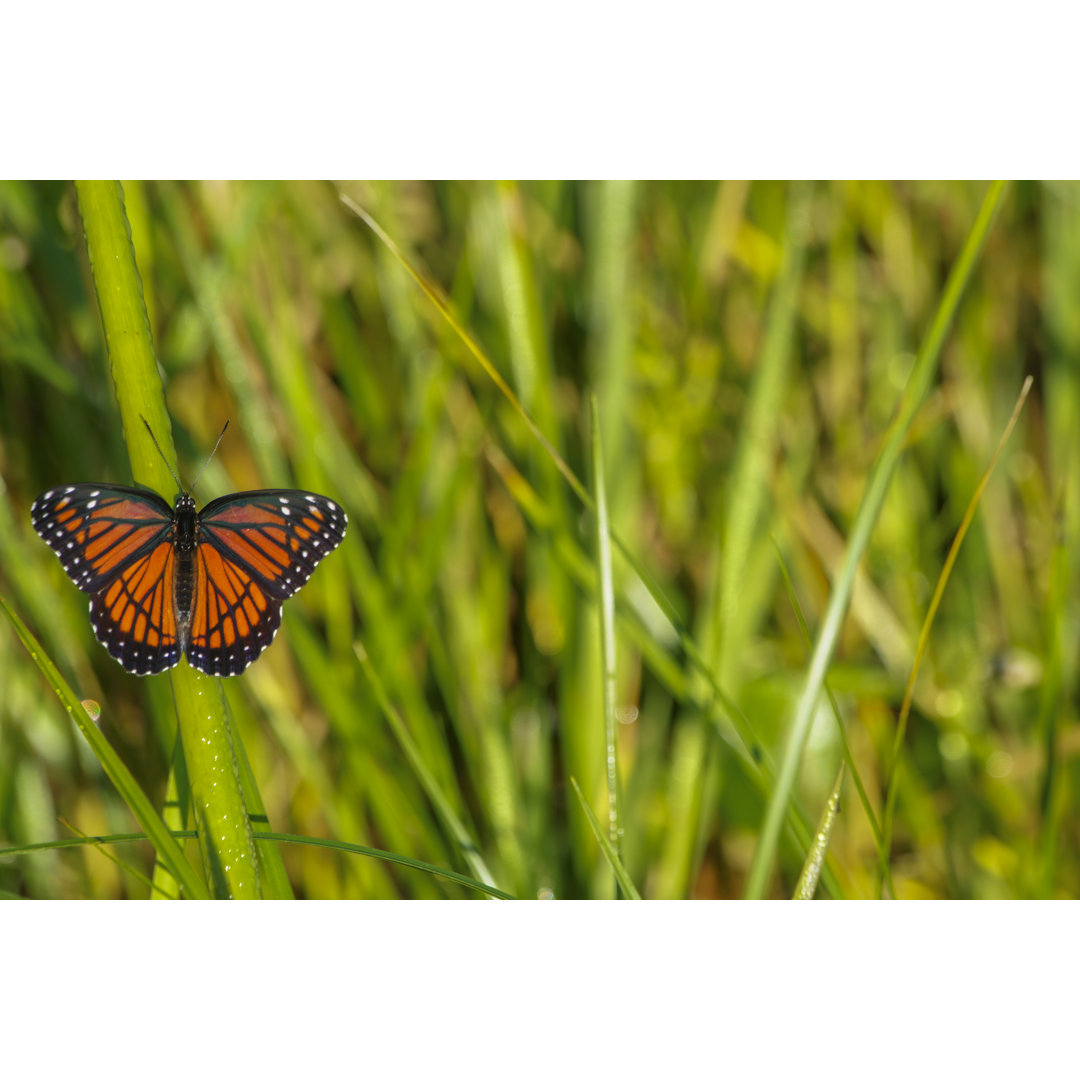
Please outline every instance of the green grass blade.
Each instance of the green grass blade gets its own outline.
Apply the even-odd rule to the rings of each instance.
[[[575,778],[571,777],[571,783],[582,810],[608,864],[625,896],[633,900],[641,900],[640,895],[594,812],[586,800]]]
[[[87,714],[80,700],[15,612],[8,605],[4,597],[0,595],[0,607],[11,622],[18,637],[88,742],[103,770],[151,841],[157,853],[189,898],[198,899],[207,897],[207,891],[140,787],[124,763]]]
[[[893,424],[875,466],[854,523],[841,570],[835,582],[795,712],[775,789],[770,800],[748,877],[746,894],[749,899],[763,897],[775,858],[778,839],[794,789],[798,769],[825,674],[837,642],[851,595],[857,566],[867,546],[912,422],[931,384],[945,340],[1007,187],[1003,181],[992,183],[975,222],[950,276],[943,296],[909,378],[899,414]]]
[[[187,816],[190,809],[190,795],[180,742],[175,738],[172,764],[167,781],[162,817],[167,828],[175,835],[187,829]],[[158,859],[153,869],[151,899],[179,899],[178,885],[165,864]]]
[[[364,221],[393,254],[435,306],[483,369],[521,418],[570,486],[586,506],[592,509],[592,500],[585,487],[529,413],[509,385],[455,315],[452,309],[440,292],[416,268],[384,230],[350,197],[343,194],[341,198],[344,205]]]
[[[497,899],[513,900],[517,897],[484,883],[439,866],[384,850],[344,841],[258,830],[257,840],[268,842],[266,846],[281,843],[318,847],[361,855],[418,870],[447,880]],[[0,849],[0,858],[15,857],[39,852],[134,842],[147,839],[147,833],[135,833],[88,836],[23,845]],[[177,830],[170,835],[173,840],[196,837],[195,830]]]
[[[893,824],[904,741],[918,674],[928,646],[930,633],[948,581],[965,537],[973,520],[981,498],[1002,452],[1017,422],[1033,382],[1030,374],[1025,380],[1010,418],[987,467],[982,476],[969,502],[945,560],[922,625],[897,724],[892,755],[886,775],[886,797],[880,854],[881,880],[889,880],[886,862],[890,855]]]
[[[676,609],[644,564],[613,529],[610,533],[611,541],[627,561],[668,623],[671,636],[678,640],[687,659],[708,685],[713,699],[707,712],[726,741],[733,742],[720,719],[730,723],[741,746],[737,749],[755,781],[767,795],[772,789],[772,766],[752,727],[720,685],[714,670],[685,626]],[[340,199],[349,209],[363,220],[398,259],[521,418],[585,507],[595,512],[595,504],[592,497],[531,416],[481,348],[464,327],[438,288],[419,271],[381,227],[350,197],[343,194]],[[803,815],[796,811],[790,818],[791,827],[796,837],[809,839],[812,833]],[[836,882],[827,874],[827,884],[835,890]]]
[[[615,604],[603,453],[597,399],[593,394],[590,399],[594,491],[597,509],[595,516],[595,541],[599,574],[601,647],[603,667],[603,698],[608,806],[608,837],[617,855],[621,858],[622,850],[617,791],[618,785],[616,734],[616,667]]]
[[[126,215],[122,188],[115,182],[85,181],[75,184],[114,384],[135,481],[164,493],[176,487],[168,468],[176,466],[176,456]],[[203,675],[182,662],[170,675],[199,834],[200,851],[214,897],[259,897],[258,859],[240,783],[232,739],[224,713],[220,680]],[[168,462],[162,460],[142,422],[146,418]]]
[[[823,685],[836,723],[845,763],[851,774],[861,804],[872,832],[879,855],[883,848],[882,830],[872,807],[869,796],[861,779],[852,754],[845,727],[835,695],[827,679]],[[785,561],[777,546],[777,556],[787,592],[803,638],[808,647],[812,647],[812,637]]]
[[[512,900],[516,897],[495,887],[490,883],[476,880],[439,866],[383,850],[342,841],[271,832],[260,832],[257,837],[258,841],[298,844],[325,848],[363,855],[415,869],[438,876],[496,899]]]
[[[838,771],[837,777],[828,799],[793,895],[794,900],[808,900],[813,899],[827,851],[832,829],[840,809],[840,802],[845,766],[842,762]]]
[[[718,648],[717,679],[732,694],[739,680],[742,653],[760,615],[760,604],[747,605],[746,573],[753,551],[761,539],[763,510],[769,492],[783,414],[783,398],[790,381],[788,376],[809,227],[810,186],[796,183],[790,192],[782,267],[770,305],[765,337],[756,369],[726,494],[719,596],[715,611],[714,639]]]
[[[451,806],[425,762],[412,736],[388,695],[382,681],[370,660],[364,647],[358,642],[354,647],[358,659],[370,683],[380,707],[403,751],[443,824],[454,840],[463,856],[481,880],[494,888],[494,880],[479,849]]]
[[[1066,633],[1069,592],[1069,551],[1060,534],[1052,553],[1049,572],[1046,634],[1049,646],[1046,669],[1040,690],[1037,725],[1044,751],[1044,761],[1040,787],[1041,822],[1036,854],[1036,866],[1033,891],[1036,898],[1047,899],[1053,897],[1061,834],[1066,824],[1070,796],[1065,759],[1059,748],[1059,738],[1065,715],[1066,682],[1064,637]],[[1067,505],[1061,509],[1061,521],[1066,520],[1069,512]],[[1068,490],[1062,493],[1066,503],[1071,498]]]
[[[64,839],[18,845],[0,849],[0,858],[15,857],[47,851],[73,849],[90,846],[111,845],[141,841],[149,839],[148,833],[143,832],[100,835],[87,834]],[[188,838],[193,838],[197,835],[194,830],[176,830],[169,833],[172,841]]]
[[[680,702],[702,710],[718,735],[735,754],[740,766],[757,789],[767,798],[774,783],[775,767],[744,714],[720,689],[711,668],[707,667],[694,642],[680,626],[665,635],[666,645],[657,641],[654,620],[646,620],[640,605],[621,592],[616,613],[624,633],[641,652],[652,671]],[[555,528],[540,497],[494,443],[487,445],[489,461],[533,526],[546,531]],[[593,595],[599,595],[594,566],[586,554],[568,534],[559,534],[555,547],[556,554],[579,587]],[[703,676],[708,688],[707,695],[701,696],[665,647],[677,638],[695,670]],[[789,816],[789,824],[794,840],[804,851],[813,834],[809,817],[796,802]],[[832,896],[840,896],[841,890],[830,867],[826,865],[822,880]],[[690,759],[697,762],[701,752],[690,751]]]
[[[226,719],[229,725],[239,770],[244,802],[247,809],[253,833],[256,838],[270,831],[270,826],[253,771],[226,697],[224,704]],[[263,898],[282,900],[295,898],[280,851],[274,847],[259,849],[260,886]]]

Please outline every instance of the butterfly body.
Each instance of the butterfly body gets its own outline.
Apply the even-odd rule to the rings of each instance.
[[[237,493],[214,500],[199,512],[191,495],[181,492],[173,508],[155,492],[115,485],[77,484],[51,489],[36,500],[30,512],[34,528],[59,556],[66,571],[80,589],[91,594],[90,615],[96,637],[127,671],[141,675],[162,672],[176,665],[183,654],[192,666],[210,675],[238,675],[270,644],[280,625],[283,602],[307,581],[318,562],[342,541],[348,520],[340,506],[324,496],[286,488]]]
[[[182,643],[186,645],[195,586],[195,556],[197,545],[198,516],[193,498],[186,494],[179,494],[174,511],[173,541],[177,564],[174,588],[179,636]]]

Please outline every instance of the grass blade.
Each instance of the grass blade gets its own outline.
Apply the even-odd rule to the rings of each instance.
[[[842,761],[835,782],[828,799],[793,895],[794,900],[808,900],[813,899],[827,851],[832,829],[840,809],[840,799],[845,769],[845,765]]]
[[[492,886],[439,866],[384,850],[344,841],[265,831],[259,831],[257,837],[260,841],[311,846],[357,854],[407,867],[440,877],[497,899],[513,900],[518,898]],[[148,838],[146,833],[130,833],[82,837],[21,845],[0,850],[0,858],[20,856],[37,852],[142,841]],[[178,830],[171,833],[173,840],[196,837],[195,830]]]
[[[610,534],[611,542],[622,554],[669,625],[671,638],[677,639],[688,661],[705,681],[712,696],[705,711],[724,739],[735,748],[754,782],[767,796],[773,787],[773,767],[766,752],[746,718],[720,686],[713,668],[703,654],[672,603],[644,564],[613,529]],[[364,221],[407,271],[521,418],[585,507],[595,513],[596,506],[592,497],[531,416],[478,344],[468,332],[438,288],[419,271],[375,220],[346,194],[340,194],[342,203]],[[805,816],[797,810],[790,814],[789,823],[795,837],[808,843],[812,833]],[[826,869],[826,881],[834,891],[837,885]],[[737,737],[737,742],[724,727],[724,721],[730,724]]]
[[[869,797],[855,764],[838,704],[827,680],[824,687],[837,727],[845,764],[850,771],[862,806],[871,829],[879,855],[883,848],[882,829],[873,810]],[[809,648],[812,644],[812,638],[800,603],[786,565],[777,546],[777,556],[787,592],[803,638]]]
[[[598,407],[596,398],[593,394],[590,399],[594,491],[597,509],[595,516],[595,540],[599,573],[601,648],[603,667],[603,699],[606,752],[605,756],[608,802],[608,837],[617,855],[621,858],[621,831],[619,821],[617,788],[618,780],[616,745],[616,670],[615,609],[608,514],[603,456]]]
[[[640,900],[641,897],[614,848],[605,833],[601,824],[585,798],[575,778],[571,777],[571,784],[581,807],[608,863],[623,893],[632,900]]]
[[[771,299],[765,337],[757,365],[726,493],[719,596],[714,611],[713,639],[718,652],[717,679],[730,693],[734,693],[745,643],[760,618],[764,597],[756,604],[747,605],[745,581],[749,560],[762,535],[763,510],[769,493],[773,462],[779,441],[783,396],[789,382],[788,376],[809,227],[810,186],[797,184],[790,191],[782,268]]]
[[[151,334],[125,212],[122,188],[116,182],[85,181],[75,184],[108,353],[135,481],[161,492],[171,491],[175,484],[143,426],[145,417],[170,465],[175,467],[176,456]],[[181,663],[170,675],[199,833],[199,843],[208,880],[215,898],[259,896],[258,857],[240,784],[234,746],[225,716],[220,680],[208,677]]]
[[[358,659],[370,683],[377,700],[390,726],[444,826],[453,838],[463,856],[480,879],[493,888],[494,880],[479,849],[451,806],[425,762],[412,736],[396,708],[390,700],[381,679],[371,662],[363,645],[357,643],[354,647]]]
[[[18,637],[86,739],[105,773],[153,844],[158,856],[180,884],[189,898],[206,899],[208,893],[151,803],[119,756],[87,714],[79,698],[72,690],[19,617],[0,595],[0,607],[11,622]]]
[[[834,585],[795,712],[777,783],[769,803],[749,873],[745,895],[750,899],[764,896],[775,857],[777,843],[786,814],[824,677],[837,642],[850,599],[856,569],[867,546],[906,439],[909,428],[931,384],[946,337],[1006,189],[1005,182],[993,182],[949,279],[943,296],[909,378],[899,412],[876,463],[852,530],[841,570]]]
[[[481,892],[494,899],[514,900],[516,897],[497,888],[488,882],[476,880],[439,866],[391,852],[342,841],[272,832],[260,832],[257,836],[258,841],[298,844],[343,851],[363,855],[415,869],[444,878],[471,889]]]
[[[1025,380],[1011,416],[992,457],[969,502],[945,560],[922,625],[897,724],[892,756],[886,777],[886,797],[880,854],[881,883],[889,877],[886,863],[890,855],[893,823],[904,740],[918,673],[927,648],[930,632],[949,578],[982,496],[1004,447],[1016,424],[1033,382],[1030,374]]]

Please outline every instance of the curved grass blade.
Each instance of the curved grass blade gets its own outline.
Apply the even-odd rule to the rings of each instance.
[[[809,851],[793,895],[794,900],[808,900],[813,899],[827,851],[832,829],[840,809],[840,799],[846,763],[841,762],[837,777],[824,809],[813,843]]]
[[[758,741],[746,716],[719,688],[712,667],[706,667],[691,638],[669,620],[670,634],[658,627],[654,608],[645,610],[640,598],[625,590],[619,595],[616,613],[625,634],[653,672],[678,700],[702,710],[717,734],[732,751],[749,780],[768,798],[775,776],[775,766],[764,747]],[[552,535],[556,557],[583,591],[596,596],[600,595],[593,561],[568,532],[556,532],[556,526],[542,499],[494,441],[487,437],[483,444],[486,457],[531,525]],[[807,849],[814,833],[809,817],[796,798],[788,820],[793,843],[801,853]],[[677,639],[683,646],[682,654],[703,677],[709,696],[703,694],[669,650]],[[835,898],[844,895],[827,861],[822,876],[823,884]]]
[[[166,865],[189,898],[207,899],[207,890],[183,855],[182,851],[125,764],[89,717],[81,702],[16,613],[9,607],[4,597],[0,595],[0,607],[11,622],[18,637],[90,745],[103,770],[150,839],[158,856]]]
[[[678,641],[685,657],[708,685],[713,698],[706,711],[722,738],[738,752],[751,778],[767,797],[773,788],[774,767],[749,722],[721,687],[711,664],[707,661],[673,605],[652,575],[616,531],[610,530],[610,540],[623,556],[669,624],[671,636]],[[438,288],[419,271],[371,216],[345,194],[338,193],[342,203],[365,222],[394,255],[437,309],[546,451],[584,506],[595,513],[594,500],[567,464],[554,448],[480,347],[460,322]],[[792,833],[800,843],[807,844],[813,834],[806,815],[797,808],[788,818]],[[837,883],[826,866],[824,878],[831,891],[839,893]],[[734,742],[720,720],[727,720],[739,741]]]
[[[259,832],[256,837],[258,841],[271,841],[328,848],[367,856],[430,873],[468,888],[484,893],[494,899],[515,900],[516,897],[499,889],[488,883],[476,880],[439,866],[383,850],[342,841],[272,832]]]
[[[25,844],[7,848],[0,849],[0,858],[21,856],[40,852],[143,841],[149,839],[148,834],[144,832],[96,835],[86,834],[71,838]],[[194,830],[170,830],[170,837],[174,840],[196,838],[197,834]]]
[[[945,287],[945,291],[912,370],[899,411],[876,462],[851,532],[843,561],[822,622],[802,690],[798,700],[777,782],[770,799],[749,872],[745,895],[749,898],[761,898],[767,889],[782,825],[785,819],[822,684],[848,608],[857,567],[867,547],[911,425],[933,380],[944,342],[1006,189],[1006,183],[998,180],[990,185],[979,213]]]
[[[434,304],[483,369],[515,410],[562,474],[572,489],[587,507],[594,509],[591,497],[582,483],[524,407],[515,393],[461,323],[439,291],[415,268],[396,244],[371,216],[347,195],[339,193],[339,198],[347,208],[363,220],[395,257]]]
[[[834,693],[826,680],[824,687],[836,724],[841,743],[844,761],[851,773],[862,806],[873,834],[876,847],[879,854],[884,850],[882,829],[873,810],[869,797],[855,764],[848,740],[846,731]],[[808,646],[812,646],[812,638],[787,567],[778,546],[774,543],[781,572],[797,622],[804,639]],[[891,889],[891,875],[889,881]]]
[[[111,853],[104,844],[91,842],[103,857],[110,861],[122,871],[129,874],[146,887],[148,893],[152,896],[157,887],[152,880],[131,864]],[[60,824],[84,840],[88,839],[87,835],[65,819],[59,818]],[[170,884],[174,886],[172,894],[164,894],[162,898],[173,899],[178,898],[175,889],[175,882],[170,879]]]
[[[611,842],[605,834],[603,827],[585,798],[575,778],[571,776],[570,781],[582,809],[608,863],[622,891],[628,899],[641,900],[640,895]]]
[[[354,644],[354,650],[383,712],[416,775],[447,830],[476,874],[490,887],[494,887],[494,880],[479,849],[458,817],[426,764],[412,736],[388,695],[380,677],[371,662],[363,645],[358,642]]]
[[[904,741],[918,673],[928,645],[929,635],[947,583],[984,491],[1000,456],[1016,424],[1033,382],[1030,374],[1025,380],[1010,418],[989,463],[980,480],[965,511],[944,563],[922,625],[898,720],[892,756],[886,777],[886,797],[879,864],[881,873],[879,887],[888,877],[888,862],[891,845],[893,822]]]
[[[484,883],[439,866],[383,850],[353,843],[298,835],[259,831],[257,840],[327,848],[365,856],[404,866],[437,876],[482,893],[496,899],[515,900],[517,897]],[[20,856],[42,851],[133,842],[147,839],[146,832],[82,837],[24,845],[0,850],[0,858]],[[177,830],[171,834],[174,839],[196,838],[198,834],[193,830]]]

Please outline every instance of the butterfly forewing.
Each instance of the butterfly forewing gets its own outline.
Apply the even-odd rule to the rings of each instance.
[[[199,515],[200,542],[196,570],[196,594],[186,656],[190,664],[210,674],[237,675],[272,641],[281,623],[282,601],[297,591],[309,578],[317,563],[342,541],[348,520],[340,506],[323,496],[297,490],[275,489],[234,494],[211,502]]]
[[[238,565],[259,583],[268,594],[284,599],[292,595],[308,580],[319,561],[342,542],[347,526],[347,517],[342,508],[326,497],[307,492],[287,489],[271,489],[230,495],[211,502],[200,514],[200,529],[204,542],[209,541],[227,561]]]
[[[86,592],[96,593],[111,582],[126,565],[137,560],[165,538],[172,526],[172,510],[160,496],[133,488],[85,483],[58,487],[43,494],[32,505],[31,518],[34,528],[60,558],[65,570],[79,588]]]

